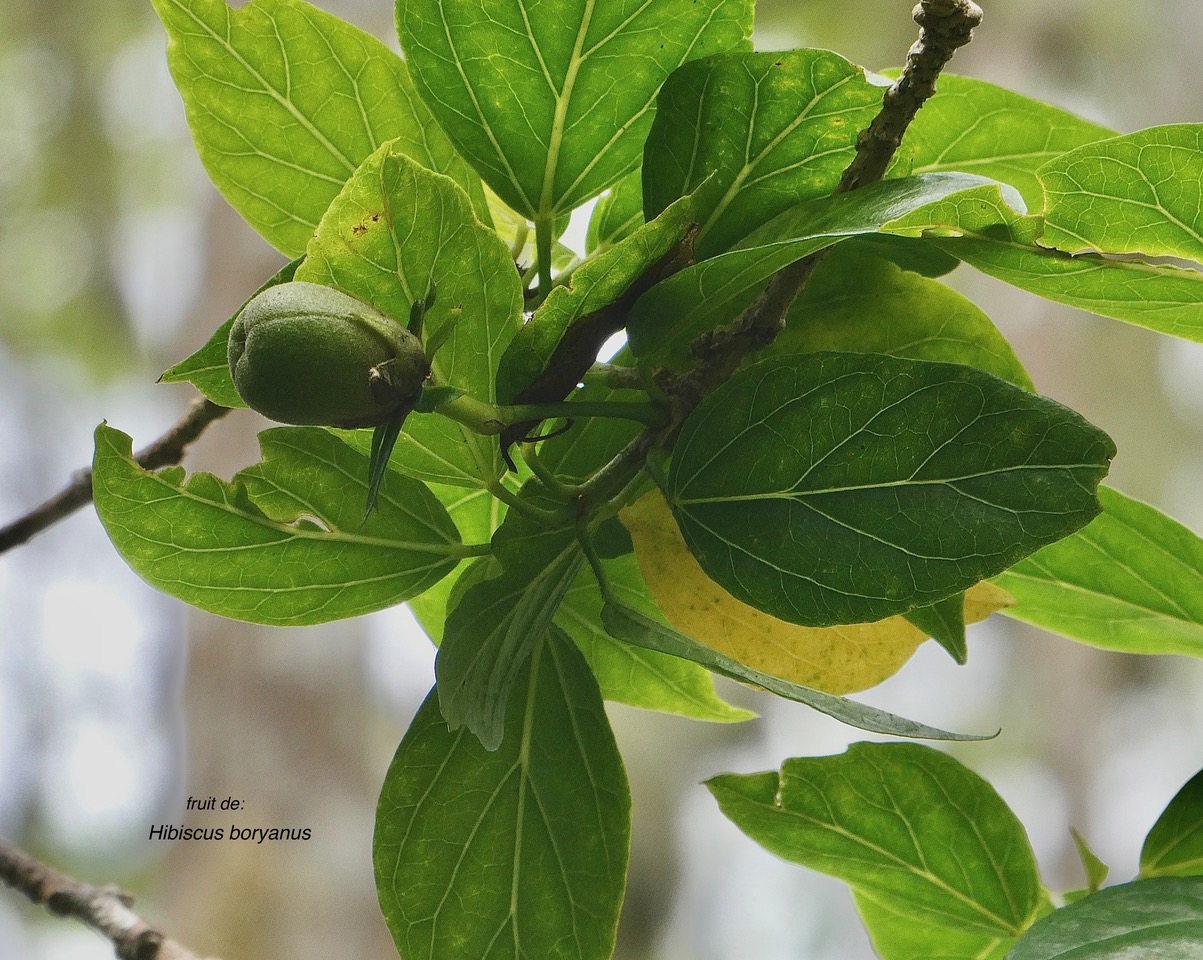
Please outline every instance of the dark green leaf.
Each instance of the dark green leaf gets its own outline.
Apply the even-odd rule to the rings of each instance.
[[[715,673],[759,687],[779,697],[801,703],[852,726],[871,732],[894,736],[940,740],[981,740],[989,737],[952,733],[912,721],[848,699],[808,688],[760,672],[731,659],[653,619],[616,601],[607,601],[602,607],[601,618],[607,632],[620,641],[660,653],[694,662]]]
[[[301,0],[257,0],[233,10],[224,0],[152,0],[169,36],[168,57],[202,161],[218,189],[258,232],[288,256],[299,256],[328,205],[358,166],[383,143],[394,140],[397,150],[429,168],[451,176],[472,193],[476,211],[488,216],[479,180],[457,153],[414,92],[405,63],[372,36]]]
[[[912,624],[922,630],[944,648],[958,664],[965,664],[967,660],[967,646],[965,630],[964,608],[965,594],[960,592],[929,605],[916,607],[906,612],[904,616]]]
[[[1034,856],[1022,825],[990,785],[953,758],[919,744],[862,742],[851,745],[844,755],[786,760],[779,773],[716,776],[707,784],[725,814],[751,838],[779,856],[846,881],[860,893],[909,914],[914,924],[931,923],[1000,938],[1015,936],[1026,928],[1041,907],[1042,892]]]
[[[628,323],[631,349],[642,366],[684,369],[697,362],[688,346],[699,333],[730,321],[734,314],[751,302],[772,274],[790,263],[851,237],[875,233],[882,225],[916,209],[927,208],[941,198],[982,185],[982,179],[967,174],[930,174],[923,177],[879,182],[846,194],[803,202],[781,214],[747,237],[737,248],[681,271],[651,289],[638,300]]]
[[[1132,653],[1174,653],[1203,657],[1203,539],[1152,507],[1125,496],[1112,489],[1101,487],[1098,492],[1104,513],[1079,532],[1028,557],[1000,575],[995,581],[1015,597],[1016,605],[1005,610],[1006,614],[1092,645]]]
[[[965,364],[988,372],[1027,390],[1035,390],[1031,380],[1010,346],[990,320],[977,306],[949,287],[853,249],[853,240],[832,249],[815,271],[787,316],[786,327],[764,355],[784,355],[827,350],[870,353]]]
[[[1203,875],[1203,771],[1190,779],[1173,798],[1149,832],[1144,842],[1140,859],[1141,877]]]
[[[1072,411],[970,367],[874,355],[825,353],[764,360],[742,370],[707,397],[686,422],[676,445],[667,496],[688,545],[710,577],[741,600],[785,621],[817,626],[873,621],[940,600],[1008,567],[1022,557],[1081,528],[1100,511],[1094,491],[1116,449],[1108,437]]]
[[[161,383],[190,382],[211,401],[222,406],[234,408],[246,407],[233,384],[228,362],[228,337],[235,320],[242,307],[218,328],[206,344],[187,358],[171,367],[160,378]],[[260,287],[247,301],[270,287],[292,281],[296,270],[302,261],[299,257],[287,264]]]
[[[421,167],[386,145],[362,165],[326,212],[295,278],[337,287],[403,323],[409,318],[412,304],[437,285],[437,301],[424,317],[426,337],[436,337],[460,310],[451,333],[432,361],[437,378],[485,402],[495,402],[494,378],[500,357],[521,324],[522,297],[520,280],[505,242],[474,218],[466,195],[451,181]],[[484,486],[504,472],[497,444],[438,415],[414,415],[407,419],[393,463],[423,480],[463,486]]]
[[[603,602],[593,571],[583,568],[561,604],[556,621],[575,642],[585,655],[606,699],[645,709],[657,710],[711,722],[736,722],[750,719],[756,715],[725,703],[715,692],[712,677],[704,668],[688,661],[615,640],[606,633],[601,620]],[[611,586],[625,604],[649,617],[659,616],[655,603],[642,582],[634,555],[627,555],[604,563]]]
[[[636,6],[622,0],[572,0],[549,9],[533,0],[489,6],[486,16],[478,0],[397,0],[397,18],[401,42],[419,90],[458,147],[507,205],[533,221],[566,213],[635,169],[652,117],[656,92],[670,72],[684,61],[747,46],[752,17],[751,0],[645,0]]]
[[[1085,251],[1115,254],[1140,253],[1145,255],[1176,257],[1203,263],[1203,124],[1183,124],[1152,128],[1083,146],[1048,162],[1038,172],[1047,200],[1041,244],[1070,253]]]
[[[464,555],[459,536],[445,509],[422,483],[390,472],[385,476],[376,510],[368,521],[362,521],[368,460],[324,430],[316,428],[279,428],[260,433],[263,462],[240,472],[229,485],[210,474],[196,473],[185,484],[179,467],[157,473],[144,472],[131,458],[131,438],[102,424],[97,430],[94,484],[96,509],[112,541],[128,564],[151,585],[202,609],[232,618],[273,625],[315,624],[379,610],[417,595],[447,575]]]
[[[574,580],[584,559],[573,525],[545,527],[512,509],[493,538],[494,558],[479,561],[464,574],[464,588],[453,608],[448,610],[444,633],[436,663],[436,675],[442,712],[452,730],[465,726],[490,750],[497,749],[503,734],[508,700],[519,671],[550,626],[563,596]],[[529,497],[527,502],[540,502],[538,497]]]
[[[1203,342],[1203,272],[1147,263],[1137,259],[1117,259],[1088,254],[1073,256],[1039,246],[1044,220],[1018,214],[1003,200],[996,188],[987,186],[947,199],[883,225],[883,231],[906,236],[923,236],[946,252],[999,279],[1050,300],[1198,342]]]
[[[1035,171],[1047,161],[1076,147],[1112,136],[1114,132],[1065,111],[980,80],[945,73],[940,76],[936,95],[927,101],[907,130],[900,153],[910,154],[913,174],[947,171],[972,172],[1014,185],[1020,191],[1030,210],[1039,211],[1044,203],[1043,189]]]
[[[645,147],[643,170],[644,209],[650,218],[678,198],[697,191],[699,231],[696,241],[700,259],[728,249],[757,227],[802,200],[831,194],[854,153],[856,136],[881,109],[883,89],[867,81],[863,70],[836,54],[821,50],[799,50],[775,53],[739,53],[698,60],[678,68],[665,83],[657,100],[657,113]]]
[[[1203,955],[1203,877],[1167,878],[1141,880],[1099,891],[1054,912],[1036,923],[1019,941],[1007,956],[1007,960],[1151,960],[1194,960]]]
[[[614,945],[618,915],[624,892],[630,832],[630,796],[626,778],[595,682],[572,643],[554,633],[538,646],[518,676],[501,749],[489,753],[466,730],[449,731],[432,691],[397,750],[380,795],[374,842],[375,876],[382,909],[401,955],[408,960],[464,960],[469,957],[496,960],[608,960]]]

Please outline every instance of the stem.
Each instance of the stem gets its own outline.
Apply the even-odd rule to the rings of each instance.
[[[594,363],[592,367],[586,372],[583,379],[586,384],[596,384],[613,389],[644,389],[644,384],[642,375],[636,367],[625,367],[602,363]]]
[[[552,255],[554,218],[545,216],[535,220],[536,250],[539,283],[538,287],[540,300],[545,299],[552,289]]]
[[[579,487],[572,485],[565,484],[548,469],[536,452],[534,443],[523,443],[520,447],[521,456],[533,474],[550,492],[566,501],[570,501],[578,495]]]
[[[567,516],[571,516],[571,506],[566,504],[563,510],[547,510],[536,506],[520,498],[506,487],[499,480],[488,485],[488,490],[494,497],[530,519],[545,526],[557,526],[562,523]]]
[[[36,905],[44,905],[51,913],[78,920],[100,933],[110,941],[117,957],[127,960],[200,960],[199,956],[150,926],[132,910],[134,898],[114,887],[98,887],[87,884],[59,872],[0,838],[0,879]]]
[[[662,407],[649,401],[614,402],[608,401],[525,404],[507,406],[488,404],[465,395],[456,398],[438,407],[437,412],[483,435],[497,435],[514,424],[560,418],[599,417],[632,420],[654,428],[659,428],[668,424],[668,414]]]

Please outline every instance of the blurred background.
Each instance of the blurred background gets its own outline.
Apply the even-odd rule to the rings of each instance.
[[[142,914],[199,953],[234,960],[396,957],[375,902],[369,851],[376,793],[395,746],[432,679],[433,652],[403,608],[322,628],[279,630],[221,621],[153,592],[124,567],[89,509],[0,558],[0,832],[63,870],[95,883],[115,882],[137,893]],[[91,457],[91,431],[103,419],[147,444],[180,415],[192,388],[154,385],[162,370],[194,350],[281,261],[215,193],[197,160],[165,62],[165,38],[147,0],[0,0],[0,524],[17,517],[63,486]],[[1167,800],[1203,763],[1203,663],[1183,658],[1141,659],[1089,649],[997,616],[971,629],[969,666],[959,669],[930,642],[898,676],[862,698],[945,728],[1003,733],[953,751],[996,786],[1029,830],[1047,883],[1062,889],[1082,884],[1068,829],[1076,826],[1121,881],[1135,873],[1141,838]],[[763,715],[746,725],[715,727],[618,707],[610,711],[632,780],[635,826],[629,899],[620,933],[620,960],[864,960],[873,956],[844,885],[773,859],[724,821],[700,781],[719,772],[775,769],[787,756],[838,753],[859,734],[800,707],[725,686],[724,693]],[[1203,530],[1203,348],[1046,303],[961,268],[951,279],[1001,326],[1042,391],[1080,411],[1119,442],[1110,483]],[[981,0],[987,20],[954,69],[1058,104],[1121,131],[1201,118],[1203,6],[1195,0],[1149,0],[1117,7],[1108,0]],[[758,47],[827,46],[872,69],[898,65],[915,35],[909,0],[760,0]],[[0,889],[0,960],[99,960],[113,955],[107,942]],[[185,814],[187,796],[241,799],[243,825],[311,828],[310,842],[268,845],[148,841],[151,824],[223,825],[222,814]],[[257,459],[257,417],[242,410],[211,428],[187,463],[226,477]],[[321,6],[384,38],[393,35],[389,0],[322,0]]]

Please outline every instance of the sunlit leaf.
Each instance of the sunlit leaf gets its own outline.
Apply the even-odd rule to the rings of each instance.
[[[746,46],[751,30],[751,0],[646,0],[636,5],[620,0],[573,0],[549,10],[532,0],[489,5],[486,12],[477,0],[397,0],[397,18],[401,42],[419,90],[457,146],[508,205],[533,221],[564,214],[634,170],[652,119],[656,92],[672,70],[687,60]]]
[[[1020,822],[989,784],[953,758],[918,744],[861,742],[839,756],[787,759],[779,772],[714,777],[707,784],[725,814],[750,837],[780,857],[844,880],[860,893],[908,913],[915,924],[932,923],[992,937],[1013,937],[1025,929],[1041,905],[1042,893],[1033,852]]]
[[[397,150],[425,166],[452,177],[471,193],[478,213],[488,216],[478,178],[459,156],[414,91],[405,63],[374,37],[301,0],[255,0],[234,10],[223,0],[151,0],[169,34],[168,58],[201,158],[216,186],[257,231],[289,257],[301,254],[324,211],[356,168],[383,143],[394,140]]]
[[[1154,508],[1102,486],[1097,493],[1104,512],[1081,531],[1026,558],[994,580],[1015,597],[1016,603],[1006,614],[1092,645],[1131,653],[1203,655],[1203,539]]]
[[[459,536],[445,509],[422,483],[393,473],[386,474],[375,512],[363,521],[368,460],[326,431],[316,428],[280,428],[260,433],[264,461],[239,473],[231,484],[205,473],[194,473],[185,483],[180,468],[154,473],[143,471],[131,458],[131,438],[102,424],[97,430],[94,481],[96,509],[110,537],[128,564],[151,585],[202,609],[231,618],[273,625],[315,624],[379,610],[419,594],[451,572],[464,555]]]
[[[1049,300],[1203,343],[1203,272],[1131,259],[1118,259],[1088,254],[1073,256],[1039,246],[1044,220],[1017,214],[994,187],[986,186],[949,198],[885,224],[882,230],[906,236],[920,236],[985,273]]]
[[[504,350],[522,323],[521,283],[506,244],[474,217],[466,196],[453,181],[422,168],[387,145],[365,161],[325,214],[295,278],[336,287],[405,323],[413,303],[436,288],[436,301],[425,317],[426,337],[435,336],[459,311],[454,330],[433,359],[434,372],[442,380],[485,402],[495,402],[494,376]],[[496,443],[435,414],[409,416],[392,458],[396,467],[431,482],[465,486],[481,486],[505,472]]]
[[[1140,857],[1141,877],[1170,876],[1192,876],[1203,875],[1203,771],[1192,777],[1171,800],[1145,838]]]
[[[1183,124],[1151,128],[1083,146],[1047,163],[1037,172],[1046,192],[1045,225],[1040,243],[1072,254],[1087,251],[1115,254],[1139,253],[1144,255],[1177,257],[1203,263],[1203,124]]]

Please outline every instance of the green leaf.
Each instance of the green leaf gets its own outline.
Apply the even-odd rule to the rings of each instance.
[[[1162,876],[1192,876],[1203,875],[1203,771],[1190,779],[1172,799],[1145,838],[1140,857],[1141,878]]]
[[[953,758],[919,744],[861,742],[837,756],[787,759],[779,771],[748,775],[723,774],[706,782],[725,815],[757,842],[778,856],[846,881],[858,892],[909,914],[914,924],[930,923],[993,937],[1012,937],[1024,930],[1040,907],[1042,892],[1034,856],[1021,823],[989,784]]]
[[[930,174],[923,177],[879,182],[846,194],[804,201],[774,218],[745,239],[737,248],[687,268],[652,288],[638,300],[628,322],[631,348],[642,366],[685,369],[697,362],[688,346],[698,334],[730,321],[732,316],[753,300],[771,275],[790,263],[851,237],[875,233],[882,225],[916,209],[926,208],[941,198],[981,185],[982,179],[966,174]]]
[[[397,18],[401,42],[420,92],[462,153],[507,204],[531,220],[547,220],[569,211],[635,169],[652,117],[656,92],[671,71],[687,60],[749,46],[753,4],[748,0],[645,0],[636,6],[621,0],[572,0],[547,9],[531,0],[491,5],[484,16],[478,0],[397,0]]]
[[[642,175],[639,169],[620,180],[604,195],[597,202],[591,215],[586,236],[586,253],[591,256],[603,252],[629,235],[644,223],[642,187]]]
[[[1203,950],[1203,877],[1171,878],[1141,880],[1101,890],[1054,912],[1036,923],[1019,941],[1007,956],[1007,960],[1129,960],[1133,958],[1155,958],[1159,960],[1197,960]]]
[[[502,403],[515,403],[529,386],[555,366],[566,368],[571,377],[558,385],[556,400],[566,397],[576,386],[578,368],[593,362],[604,339],[621,329],[625,311],[614,311],[614,317],[601,317],[597,313],[613,303],[632,301],[640,288],[630,289],[655,264],[672,250],[684,235],[694,217],[691,198],[683,198],[613,246],[589,259],[573,273],[568,285],[557,286],[514,337],[499,364],[497,395]],[[583,358],[572,355],[583,343],[588,355]],[[600,340],[592,327],[601,326]],[[527,398],[534,402],[552,398]]]
[[[1203,539],[1154,508],[1102,486],[1097,493],[1104,512],[1081,531],[1028,557],[994,579],[1016,598],[1016,605],[1003,611],[1008,615],[1095,646],[1132,653],[1172,653],[1203,657]]]
[[[695,246],[701,260],[731,247],[758,226],[803,200],[831,194],[854,154],[857,135],[881,109],[883,89],[867,80],[863,70],[836,54],[821,50],[797,50],[777,53],[739,53],[693,61],[676,70],[665,83],[658,98],[656,118],[646,142],[643,166],[643,192],[646,215],[655,216],[675,199],[697,191],[699,229]]]
[[[545,527],[512,508],[493,538],[494,557],[477,562],[464,574],[463,591],[448,615],[435,669],[442,713],[452,730],[465,726],[490,750],[498,749],[505,726],[506,707],[519,671],[550,626],[564,594],[575,579],[584,558],[572,524]],[[547,506],[539,495],[520,494],[526,502]]]
[[[1076,829],[1071,828],[1071,835],[1086,874],[1088,883],[1087,892],[1093,893],[1100,889],[1105,881],[1109,872],[1109,868],[1090,848],[1086,841]]]
[[[521,325],[522,286],[506,244],[473,216],[467,197],[453,181],[419,166],[387,144],[364,163],[325,214],[295,278],[337,287],[404,323],[414,301],[424,298],[435,283],[438,299],[425,315],[426,337],[435,337],[457,308],[461,311],[453,331],[432,361],[435,376],[485,402],[495,402],[494,376],[504,350]],[[482,486],[504,473],[497,444],[436,414],[408,417],[393,462],[412,475],[433,482],[464,486]]]
[[[941,249],[989,275],[1050,300],[1190,340],[1203,343],[1203,272],[1133,260],[1122,260],[1087,254],[1075,256],[1037,246],[1043,227],[1042,218],[1021,216],[1010,207],[995,187],[986,186],[940,201],[882,226],[884,231],[906,236],[923,236]]]
[[[471,192],[476,210],[488,216],[479,180],[457,153],[414,92],[405,63],[376,39],[340,19],[299,0],[258,0],[234,10],[223,0],[151,0],[169,34],[168,57],[202,161],[218,189],[258,232],[289,257],[301,254],[324,211],[356,168],[382,144],[393,139],[397,149],[430,169],[450,175]]]
[[[972,172],[1011,184],[1020,192],[1029,209],[1040,210],[1044,203],[1044,192],[1035,172],[1041,165],[1065,152],[1088,143],[1114,136],[1114,132],[1063,110],[983,81],[942,73],[936,94],[928,100],[907,129],[900,152],[910,156],[912,174],[948,171]]]
[[[827,350],[884,354],[915,359],[951,362],[976,367],[1029,391],[1035,391],[1031,380],[1011,347],[984,312],[965,297],[941,283],[854,250],[851,240],[831,251],[818,266],[788,314],[785,329],[762,355],[786,355]]]
[[[246,407],[233,384],[228,362],[228,343],[229,333],[237,316],[241,308],[220,326],[204,346],[184,360],[168,369],[160,378],[162,383],[190,382],[209,400],[222,406],[234,408]],[[287,264],[260,287],[246,302],[272,286],[292,281],[302,259],[296,259]]]
[[[900,905],[887,898],[876,899],[861,890],[853,889],[854,900],[879,960],[1002,960],[1015,941],[1013,936],[997,936],[983,932],[925,922],[916,923],[907,905]]]
[[[916,607],[906,612],[905,617],[909,622],[923,631],[947,651],[957,663],[962,665],[967,662],[967,647],[964,611],[965,593],[959,592],[929,605]]]
[[[753,718],[755,713],[729,705],[717,695],[710,674],[699,665],[671,656],[617,641],[607,634],[601,622],[603,600],[594,575],[590,569],[582,569],[566,594],[555,620],[582,650],[606,699],[637,707],[676,714],[698,720],[717,722],[737,722]],[[604,563],[612,588],[625,604],[649,617],[658,617],[655,603],[643,584],[633,553]]]
[[[1151,128],[1081,147],[1047,163],[1037,172],[1046,192],[1045,227],[1040,243],[1072,254],[1084,251],[1115,254],[1140,253],[1149,256],[1172,256],[1203,263],[1203,124],[1183,124]]]
[[[1100,511],[1094,492],[1116,450],[1110,439],[1071,410],[969,367],[875,355],[824,353],[764,360],[743,369],[708,396],[685,422],[675,449],[666,495],[689,547],[709,576],[736,597],[782,620],[815,626],[873,621],[940,600],[1002,570],[1033,551],[1082,527]]]
[[[486,490],[431,484],[430,488],[446,508],[465,543],[475,544],[489,542],[505,514],[505,506]],[[410,608],[429,637],[436,645],[441,642],[451,592],[460,577],[471,565],[466,560],[450,574],[434,586],[408,601]]]
[[[858,702],[802,686],[761,672],[736,661],[615,600],[607,600],[602,607],[601,618],[607,632],[617,640],[663,654],[694,662],[713,672],[760,688],[782,698],[801,703],[851,726],[871,732],[902,737],[960,741],[989,739],[981,736],[953,733],[919,723]]]
[[[376,511],[363,523],[367,459],[320,428],[279,428],[260,433],[263,462],[240,472],[231,484],[199,472],[184,483],[181,468],[150,474],[133,462],[130,437],[102,424],[97,430],[93,483],[97,511],[111,539],[128,564],[152,586],[202,609],[231,618],[272,625],[303,625],[350,617],[388,607],[421,593],[447,575],[464,555],[457,532],[444,508],[422,483],[391,473],[385,476]]]
[[[432,692],[418,712],[387,773],[378,806],[374,844],[375,876],[382,910],[400,953],[407,960],[461,960],[465,957],[556,960],[609,960],[624,892],[630,833],[630,792],[596,684],[572,643],[553,632],[537,647],[516,681],[518,694],[508,713],[501,749],[490,753],[465,731],[449,731]]]

